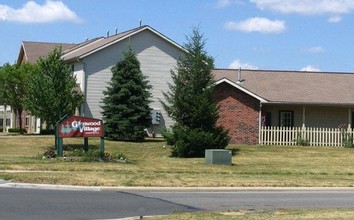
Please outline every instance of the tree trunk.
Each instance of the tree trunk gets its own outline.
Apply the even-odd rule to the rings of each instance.
[[[4,134],[6,132],[7,132],[6,126],[7,114],[7,106],[5,103],[4,105],[3,120],[3,124],[2,125]]]
[[[23,112],[22,108],[18,108],[20,109],[17,109],[18,118],[19,122],[20,134],[23,134],[22,123],[22,110]]]

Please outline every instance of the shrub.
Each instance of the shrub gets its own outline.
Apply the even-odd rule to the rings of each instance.
[[[350,148],[354,148],[353,136],[354,135],[350,133],[346,130],[348,129],[342,129],[342,138],[343,136],[342,142],[344,147]]]
[[[15,128],[9,128],[8,131],[10,133],[22,133],[20,134],[24,133],[28,133],[27,132],[25,129]]]
[[[72,144],[70,145],[64,145],[63,148],[65,150],[64,155],[64,160],[66,156],[67,157],[69,161],[73,161],[74,158],[76,160],[74,161],[89,162],[105,161],[122,162],[127,162],[128,160],[126,156],[122,153],[120,152],[116,152],[113,154],[106,152],[103,157],[100,156],[100,152],[98,147],[93,145],[88,146],[89,150],[87,151],[84,150],[82,145],[76,144]],[[50,158],[56,158],[57,156],[55,152],[55,146],[52,146],[47,148],[43,155],[39,155],[41,159]]]
[[[176,140],[172,147],[172,156],[179,157],[205,157],[205,149],[223,149],[229,144],[229,139],[225,138],[226,132],[221,128],[217,128],[212,132],[208,132],[201,129],[194,129],[186,130],[178,128],[175,128],[173,134],[173,139],[168,141],[173,143],[175,139]]]
[[[123,153],[119,152],[112,154],[108,152],[105,153],[102,159],[100,156],[100,154],[99,150],[90,149],[89,151],[83,151],[83,153],[81,156],[81,160],[79,161],[87,162],[102,161],[100,160],[107,161],[117,161],[117,160],[126,162],[127,160],[127,158]]]
[[[309,142],[305,139],[303,138],[301,133],[299,131],[297,134],[297,138],[295,140],[297,146],[308,146],[309,144]]]

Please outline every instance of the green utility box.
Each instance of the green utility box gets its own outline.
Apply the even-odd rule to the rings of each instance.
[[[217,149],[207,149],[209,150],[205,150],[205,159],[206,163],[211,164],[230,165],[232,165],[232,152],[231,150]]]

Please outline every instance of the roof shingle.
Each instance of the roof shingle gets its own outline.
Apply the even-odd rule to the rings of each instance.
[[[21,50],[19,55],[18,62],[22,62],[22,56],[24,56],[24,61],[26,61],[30,63],[36,63],[37,61],[40,57],[44,57],[48,55],[48,53],[55,49],[56,46],[60,46],[62,47],[62,51],[64,51],[75,46],[77,44],[58,43],[38,42],[34,42],[24,41],[21,46]]]
[[[241,70],[240,72],[241,77],[244,81],[238,85],[250,92],[272,103],[316,104],[335,105],[354,105],[354,73],[319,72],[289,71],[250,70]],[[237,69],[214,69],[213,73],[217,81],[225,78],[235,83],[236,83],[238,71]]]

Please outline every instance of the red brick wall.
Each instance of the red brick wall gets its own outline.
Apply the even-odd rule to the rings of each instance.
[[[219,116],[218,125],[223,127],[229,130],[229,135],[231,138],[231,144],[235,144],[239,145],[244,144],[251,145],[258,144],[259,132],[259,108],[260,102],[256,99],[226,83],[222,83],[217,85],[214,92],[214,100],[218,103],[219,107]]]

